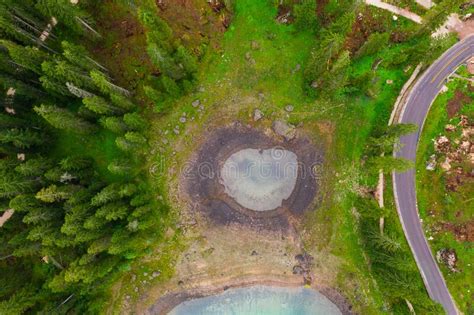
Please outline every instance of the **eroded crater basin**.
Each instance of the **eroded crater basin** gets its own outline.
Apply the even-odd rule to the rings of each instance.
[[[262,150],[248,148],[239,151],[229,156],[225,162],[221,170],[220,182],[224,187],[227,194],[243,207],[256,211],[264,211],[273,210],[281,206],[283,201],[289,198],[295,187],[298,175],[298,164],[297,155],[291,151],[277,148]]]

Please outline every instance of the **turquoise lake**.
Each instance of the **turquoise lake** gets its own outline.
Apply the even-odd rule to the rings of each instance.
[[[321,315],[332,315],[341,314],[336,305],[320,293],[314,290],[300,287],[298,288],[292,288],[265,286],[251,286],[253,287],[229,289],[221,294],[196,299],[183,302],[174,308],[169,314],[174,315],[263,315],[304,315],[308,314]]]

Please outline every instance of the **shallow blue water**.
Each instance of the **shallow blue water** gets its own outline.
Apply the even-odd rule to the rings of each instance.
[[[314,290],[303,288],[289,288],[265,286],[253,286],[253,287],[230,289],[220,294],[212,296],[191,300],[182,303],[173,309],[169,314],[174,315],[264,315],[332,315],[341,314],[338,308],[329,300],[325,296]]]

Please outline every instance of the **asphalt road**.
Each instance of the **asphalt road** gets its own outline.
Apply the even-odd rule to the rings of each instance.
[[[394,189],[398,212],[405,234],[419,268],[429,295],[432,299],[441,303],[448,314],[458,314],[457,308],[447,288],[446,284],[433,256],[424,234],[418,213],[415,186],[415,169],[406,172],[393,174]],[[474,53],[474,36],[470,36],[452,47],[447,51],[432,65],[428,68],[412,89],[400,118],[399,123],[413,123],[419,126],[417,132],[401,138],[402,149],[394,155],[409,159],[415,162],[417,146],[424,121],[431,105],[435,99],[447,77],[455,71],[457,67],[466,62]]]

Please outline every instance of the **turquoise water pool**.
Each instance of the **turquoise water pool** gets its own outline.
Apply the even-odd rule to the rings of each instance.
[[[264,286],[253,286],[253,287],[230,289],[220,294],[212,296],[186,301],[180,304],[172,310],[169,314],[174,315],[263,315],[304,315],[308,314],[321,315],[332,315],[341,314],[337,306],[323,295],[315,290],[304,288],[291,288]]]
[[[224,185],[226,193],[241,205],[249,209],[257,211],[264,211],[276,209],[282,205],[283,200],[286,200],[291,194],[295,186],[298,174],[298,163],[296,154],[290,151],[275,148],[266,150],[249,149],[244,149],[233,154],[225,161],[221,171],[221,183]]]

